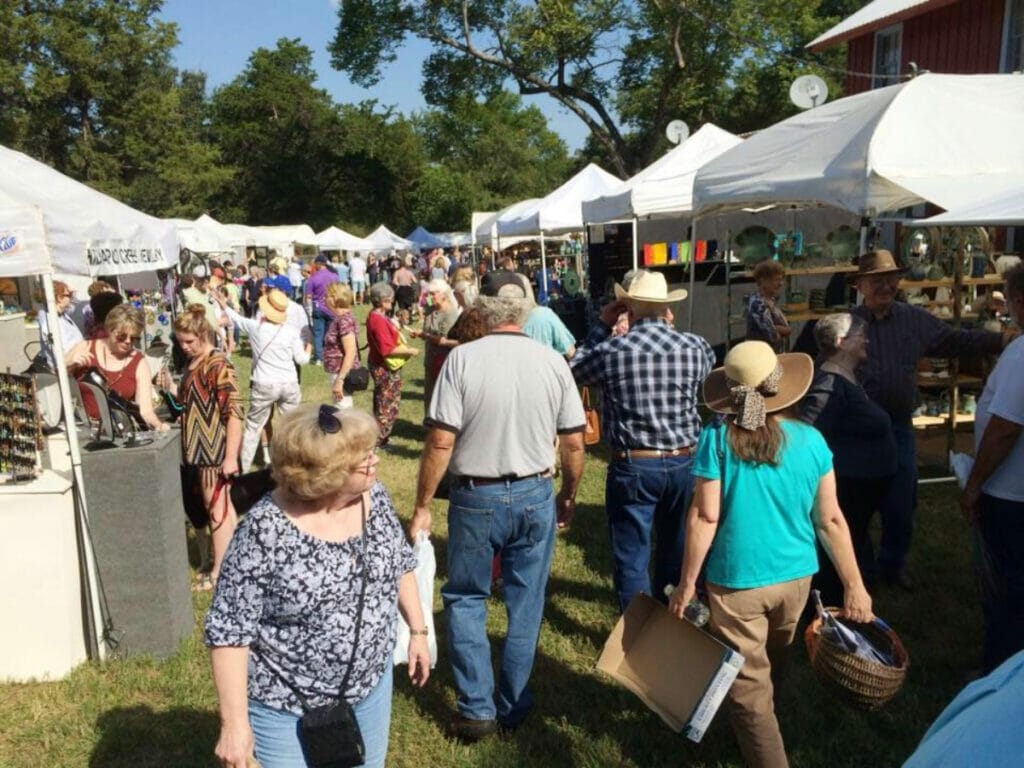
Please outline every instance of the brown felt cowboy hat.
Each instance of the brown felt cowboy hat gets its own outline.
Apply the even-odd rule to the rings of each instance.
[[[862,276],[907,272],[906,267],[900,266],[896,261],[891,252],[885,249],[880,249],[863,254],[859,259],[857,272],[847,275],[847,281],[852,284]]]
[[[801,400],[810,386],[815,371],[812,357],[802,353],[786,353],[777,355],[769,345],[762,341],[745,341],[733,347],[726,356],[723,366],[712,371],[703,384],[704,400],[710,409],[722,414],[737,414],[744,409],[745,400],[754,392],[755,398],[763,400],[765,413],[780,412]]]
[[[290,301],[285,293],[278,289],[272,289],[259,299],[258,304],[260,310],[267,321],[276,324],[283,324],[287,316],[287,311]]]

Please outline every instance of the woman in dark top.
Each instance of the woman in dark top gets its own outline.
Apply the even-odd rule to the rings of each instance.
[[[876,569],[869,529],[871,518],[888,489],[896,469],[896,448],[890,416],[869,398],[856,378],[856,368],[867,356],[867,340],[863,321],[847,313],[837,313],[818,320],[815,335],[821,353],[813,384],[800,405],[804,419],[819,429],[833,453],[839,503],[847,519],[859,566],[866,581],[871,582]],[[828,560],[819,554],[821,566],[814,586],[820,589],[826,604],[836,605],[842,597],[842,587]]]

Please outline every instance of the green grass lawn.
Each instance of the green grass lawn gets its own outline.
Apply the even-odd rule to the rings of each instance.
[[[394,699],[389,765],[416,768],[435,766],[738,766],[742,764],[725,717],[720,714],[700,746],[673,733],[636,698],[593,668],[606,638],[617,618],[610,574],[611,562],[603,505],[604,460],[599,453],[588,456],[575,524],[558,539],[533,681],[537,706],[516,734],[466,746],[448,738],[444,730],[456,699],[445,650],[445,621],[435,589],[435,616],[441,650],[439,663],[425,690],[412,690],[400,668]],[[845,709],[812,677],[801,640],[794,646],[785,686],[777,700],[781,726],[793,766],[894,766],[906,759],[928,726],[979,665],[980,617],[972,575],[969,532],[957,513],[954,485],[923,487],[911,565],[920,586],[914,596],[882,589],[875,596],[875,609],[901,634],[912,661],[905,690],[881,712],[866,714]],[[196,630],[175,656],[164,660],[138,658],[83,665],[61,682],[0,686],[0,767],[85,766],[125,768],[211,766],[218,727],[215,695],[199,627],[210,595],[195,595]],[[422,357],[406,367],[402,408],[394,436],[395,451],[385,456],[378,470],[404,518],[411,513],[422,433]],[[329,388],[322,369],[306,367],[302,384],[307,401],[328,402]],[[445,571],[446,520],[444,503],[435,503],[434,538],[439,564],[438,590]],[[493,599],[487,625],[496,651],[507,622],[500,599]],[[356,407],[370,409],[370,391],[356,395]],[[4,617],[5,631],[16,631],[17,617]],[[248,358],[238,360],[243,383],[248,374]]]

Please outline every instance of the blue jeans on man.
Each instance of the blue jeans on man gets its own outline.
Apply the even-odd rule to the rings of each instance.
[[[313,347],[313,359],[319,361],[323,362],[323,343],[327,330],[334,319],[333,315],[315,306],[312,313]]]
[[[606,481],[606,505],[614,564],[613,578],[620,609],[623,613],[634,596],[642,591],[664,602],[664,588],[667,584],[676,585],[680,577],[685,533],[686,504],[692,481],[690,455],[675,457],[616,459],[609,464]],[[651,539],[652,529],[655,537],[653,577],[653,591],[651,577]]]
[[[893,430],[897,451],[897,470],[890,487],[879,508],[882,526],[878,562],[883,577],[900,572],[904,567],[911,545],[917,499],[918,478],[915,431],[910,421],[893,421]]]
[[[448,521],[448,580],[441,591],[447,616],[449,649],[457,692],[457,709],[462,716],[474,720],[497,720],[505,727],[515,728],[526,716],[533,702],[528,686],[535,658],[555,540],[555,497],[551,478],[538,477],[483,485],[468,483],[451,488]],[[496,692],[486,625],[487,601],[491,591],[492,557],[500,549],[503,584],[502,593],[508,617],[508,630],[502,652],[501,669]]]

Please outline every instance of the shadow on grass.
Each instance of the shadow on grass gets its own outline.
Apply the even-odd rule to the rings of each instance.
[[[89,768],[163,768],[167,766],[194,767],[217,765],[213,752],[219,732],[218,717],[214,711],[203,711],[187,708],[177,708],[157,712],[145,705],[112,709],[99,716],[96,726],[99,741],[90,755]]]

